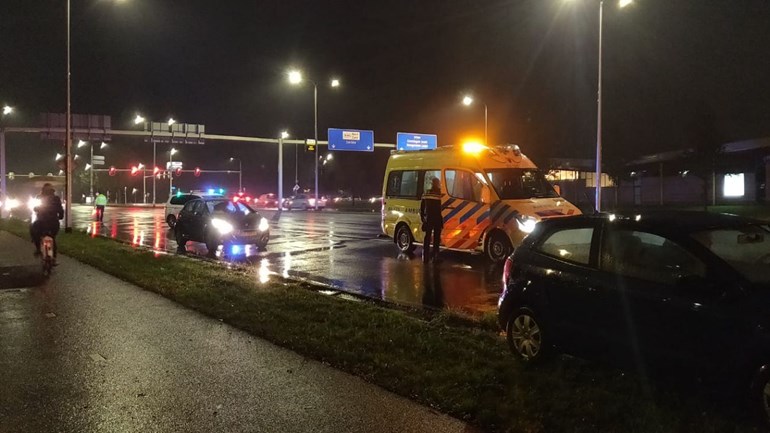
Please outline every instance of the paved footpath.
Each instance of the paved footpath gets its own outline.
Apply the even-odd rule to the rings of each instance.
[[[0,231],[0,433],[23,432],[468,432],[474,430],[465,424],[358,379],[260,339],[63,256],[49,281],[40,278],[39,262],[32,257],[32,244]]]

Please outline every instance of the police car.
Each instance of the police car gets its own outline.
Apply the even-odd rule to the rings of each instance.
[[[181,191],[169,197],[169,198],[165,205],[165,219],[170,228],[174,228],[180,211],[181,211],[186,203],[194,199],[209,198],[224,198],[223,191],[220,194],[218,190],[211,189],[207,191],[195,190],[189,193],[182,193]]]

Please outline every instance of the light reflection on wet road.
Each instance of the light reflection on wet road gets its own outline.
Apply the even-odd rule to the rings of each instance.
[[[257,281],[267,282],[273,274],[304,279],[373,298],[415,306],[425,306],[479,312],[494,310],[501,287],[501,266],[491,266],[480,256],[443,251],[444,261],[437,265],[423,264],[419,258],[420,248],[412,258],[398,254],[392,240],[380,238],[380,217],[378,213],[300,212],[282,212],[276,222],[276,210],[263,210],[262,214],[271,220],[270,241],[265,251],[259,251],[253,246],[239,246],[230,251],[218,250],[217,257],[221,260],[249,264],[255,267]],[[173,232],[165,223],[162,208],[107,208],[104,223],[92,222],[91,207],[80,206],[73,208],[74,228],[93,234],[115,238],[161,251],[174,253],[177,247]],[[188,254],[207,255],[206,245],[190,242],[187,247]]]

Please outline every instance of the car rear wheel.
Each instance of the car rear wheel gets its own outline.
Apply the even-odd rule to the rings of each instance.
[[[513,249],[507,236],[500,232],[498,231],[492,233],[487,241],[486,250],[487,256],[492,263],[499,263],[505,260],[511,253]]]
[[[170,228],[174,228],[174,227],[176,223],[176,219],[175,215],[171,214],[169,214],[166,219],[167,223]]]
[[[400,252],[405,253],[412,253],[416,247],[414,244],[414,239],[411,232],[406,224],[402,224],[398,226],[395,235],[395,242]]]
[[[507,341],[511,350],[518,359],[527,364],[534,364],[539,363],[548,358],[552,353],[550,341],[546,339],[547,333],[543,332],[542,321],[534,311],[529,308],[523,307],[515,311],[511,316],[507,323],[506,329]]]

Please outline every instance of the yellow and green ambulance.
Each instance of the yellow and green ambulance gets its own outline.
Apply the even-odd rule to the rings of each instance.
[[[445,146],[432,150],[408,151],[394,151],[389,158],[383,184],[382,229],[384,234],[392,238],[400,251],[407,253],[413,251],[417,243],[421,243],[424,237],[419,213],[421,196],[430,186],[433,178],[439,178],[442,185],[442,213],[444,225],[441,238],[441,248],[469,252],[484,252],[493,262],[503,261],[541,219],[581,214],[579,209],[561,197],[545,178],[544,173],[514,145],[489,147],[471,141],[460,146]]]

